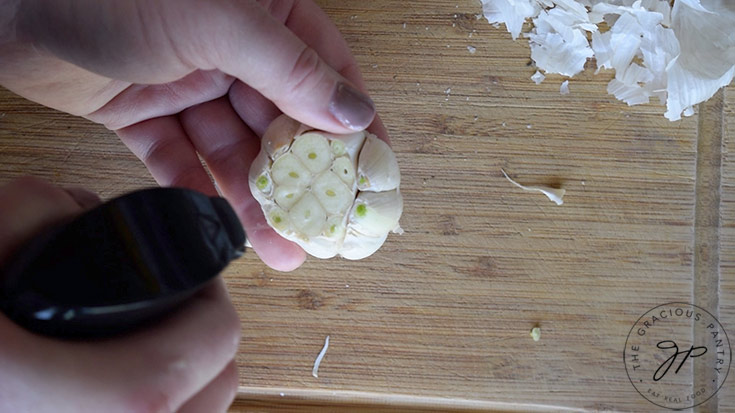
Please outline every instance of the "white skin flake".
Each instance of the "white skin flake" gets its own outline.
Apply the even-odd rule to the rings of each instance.
[[[328,349],[330,336],[326,336],[326,337],[323,348],[322,349],[315,360],[312,372],[312,376],[316,378],[318,378],[318,370],[323,359]]]
[[[537,85],[542,83],[545,78],[545,77],[541,72],[537,70],[531,77],[531,81],[532,79]]]
[[[562,188],[555,188],[544,186],[528,186],[522,185],[517,182],[509,177],[504,170],[501,169],[501,171],[507,180],[516,186],[526,191],[533,191],[542,193],[546,196],[557,205],[563,205],[563,197],[566,191]]]
[[[572,77],[583,70],[588,60],[595,56],[598,72],[603,69],[615,70],[615,77],[607,86],[607,92],[629,105],[645,104],[653,97],[668,107],[664,116],[673,121],[692,114],[695,105],[708,99],[721,88],[731,83],[735,75],[735,1],[721,0],[675,0],[672,7],[668,0],[482,0],[484,17],[493,25],[503,24],[515,40],[520,35],[525,23],[531,22],[523,36],[529,39],[532,59],[537,67],[544,72]],[[538,84],[544,81],[540,71],[531,78]],[[607,26],[604,33],[598,27],[602,22]],[[559,90],[565,95],[565,87]]]
[[[569,86],[569,82],[570,81],[566,80],[561,84],[560,89],[560,94],[564,95],[568,95],[570,93]]]

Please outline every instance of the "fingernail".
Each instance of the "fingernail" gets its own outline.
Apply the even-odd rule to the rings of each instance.
[[[339,83],[335,91],[332,96],[329,106],[329,111],[341,124],[350,129],[355,130],[362,130],[369,126],[375,115],[375,106],[371,99],[366,95],[348,84],[343,83]]]

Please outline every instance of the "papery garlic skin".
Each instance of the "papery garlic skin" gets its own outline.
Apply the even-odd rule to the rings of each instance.
[[[672,11],[672,29],[676,33],[681,53],[671,61],[667,68],[667,88],[668,92],[666,117],[671,120],[679,120],[682,114],[686,116],[694,113],[693,106],[709,99],[721,88],[730,84],[735,76],[735,5],[715,0],[677,0]]]
[[[261,206],[268,224],[281,236],[297,243],[309,254],[318,258],[330,258],[338,255],[351,260],[362,259],[376,252],[385,241],[389,232],[402,233],[399,222],[403,209],[403,201],[399,190],[400,172],[395,155],[387,144],[375,136],[366,132],[338,135],[312,130],[283,114],[273,122],[263,136],[260,152],[251,166],[249,177],[250,190]]]
[[[695,113],[694,106],[710,98],[720,89],[730,84],[735,76],[735,0],[587,0],[481,0],[485,17],[492,24],[504,23],[514,39],[520,35],[524,22],[530,19],[532,24],[524,36],[529,39],[532,59],[539,71],[532,78],[537,84],[544,80],[540,71],[571,77],[582,71],[588,58],[594,56],[599,69],[615,69],[615,78],[608,83],[607,92],[629,105],[646,104],[653,97],[666,104],[665,118],[675,121]]]
[[[682,67],[702,77],[710,79],[718,79],[732,69],[735,65],[735,2],[719,0],[676,0],[672,14],[673,22],[672,27],[680,43],[681,54],[678,60]]]

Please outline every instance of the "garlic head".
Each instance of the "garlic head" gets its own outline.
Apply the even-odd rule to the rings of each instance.
[[[403,201],[399,190],[400,172],[395,154],[387,144],[375,136],[364,131],[343,135],[337,135],[311,129],[286,116],[282,115],[273,121],[263,136],[260,152],[251,166],[249,177],[250,190],[261,206],[268,224],[280,235],[298,244],[310,255],[320,258],[330,258],[337,255],[354,260],[369,256],[382,246],[389,232],[402,233],[399,222],[403,209]]]

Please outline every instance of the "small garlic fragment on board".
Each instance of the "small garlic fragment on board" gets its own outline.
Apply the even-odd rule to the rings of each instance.
[[[537,85],[542,83],[544,81],[545,77],[541,72],[537,70],[531,77],[531,81],[532,79]]]
[[[540,192],[547,196],[550,200],[554,202],[558,205],[563,205],[563,197],[566,191],[565,189],[561,188],[555,188],[543,186],[525,186],[520,184],[509,177],[504,170],[501,169],[501,171],[507,180],[516,186],[524,190],[529,191],[533,191]]]
[[[311,129],[283,115],[273,121],[264,135],[260,152],[251,166],[249,177],[250,190],[264,212],[268,225],[283,237],[299,244],[308,254],[320,258],[330,258],[337,255],[353,260],[365,258],[379,249],[385,241],[389,232],[403,233],[398,223],[403,210],[403,200],[399,190],[400,173],[395,154],[385,142],[366,132],[337,135]]]
[[[316,378],[318,378],[318,370],[320,366],[321,362],[325,355],[328,349],[330,336],[326,336],[326,338],[322,349],[319,353],[314,363],[314,365],[312,371],[312,376]]]
[[[560,85],[560,94],[564,95],[568,95],[570,92],[569,86],[569,82],[570,81],[566,80]]]
[[[529,334],[533,340],[533,341],[538,342],[540,339],[541,332],[540,327],[537,326],[532,328]]]

